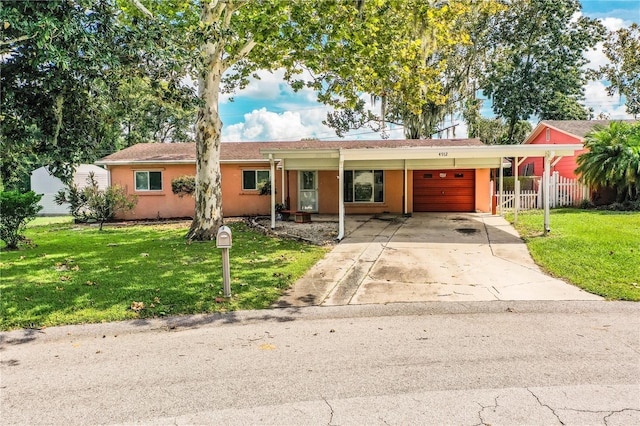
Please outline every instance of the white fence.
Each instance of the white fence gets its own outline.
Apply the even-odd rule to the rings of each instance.
[[[577,206],[584,200],[590,199],[590,195],[589,188],[576,180],[559,176],[558,172],[554,172],[550,177],[550,208],[573,206]],[[534,190],[520,191],[520,199],[519,210],[543,209],[543,186],[541,180],[538,183],[538,189]],[[508,210],[514,210],[515,206],[515,191],[504,191],[502,203],[500,203],[500,192],[496,194],[497,200],[497,204],[503,211]]]

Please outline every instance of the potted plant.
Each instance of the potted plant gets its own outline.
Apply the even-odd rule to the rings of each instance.
[[[287,203],[276,203],[275,206],[275,210],[277,214],[281,219],[285,221],[289,219],[290,213],[286,204]]]

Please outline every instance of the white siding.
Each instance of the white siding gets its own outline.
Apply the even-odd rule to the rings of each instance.
[[[30,183],[31,181],[31,189],[37,194],[43,195],[39,204],[44,207],[38,215],[69,215],[69,208],[68,204],[59,205],[55,203],[54,198],[58,191],[66,188],[64,184],[57,178],[51,175],[46,166],[35,170],[31,174]],[[108,185],[108,171],[97,166],[84,164],[77,167],[73,180],[76,185],[80,188],[87,186],[87,180],[89,173],[93,171],[97,182],[101,189],[106,189]]]

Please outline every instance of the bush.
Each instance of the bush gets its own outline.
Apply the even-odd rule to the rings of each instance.
[[[595,204],[590,200],[588,199],[584,199],[578,204],[578,208],[581,209],[585,210],[589,209],[593,209],[595,208]]]
[[[75,185],[69,185],[67,191],[61,190],[54,197],[54,201],[59,205],[66,203],[68,203],[70,207],[70,213],[76,222],[81,222],[85,221],[84,212],[86,210],[87,200],[84,192]]]
[[[117,185],[111,186],[104,190],[100,189],[93,173],[90,173],[87,179],[88,186],[80,190],[76,185],[70,185],[67,191],[60,190],[55,197],[56,203],[61,204],[66,202],[70,204],[72,215],[78,220],[84,221],[93,220],[99,222],[99,229],[102,230],[104,222],[113,218],[117,212],[133,210],[137,202],[137,198],[134,195],[128,196],[123,188]]]
[[[606,206],[606,210],[619,211],[640,211],[640,200],[630,201],[629,200],[622,202],[615,202]]]
[[[538,184],[541,178],[536,176],[519,176],[518,179],[520,182],[520,190],[525,191],[537,190]],[[515,177],[511,176],[503,177],[504,191],[515,191]],[[497,178],[495,182],[500,182]]]
[[[0,239],[6,243],[8,249],[17,249],[18,243],[24,240],[24,231],[28,222],[34,219],[36,215],[42,208],[38,203],[42,196],[31,191],[24,193],[17,191],[0,192]]]
[[[180,197],[187,195],[192,196],[195,192],[196,183],[195,176],[184,175],[174,178],[171,182],[172,188],[172,192]]]

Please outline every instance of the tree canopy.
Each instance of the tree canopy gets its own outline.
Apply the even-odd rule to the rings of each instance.
[[[384,134],[386,122],[404,126],[406,138],[428,138],[443,128],[446,116],[463,111],[465,119],[475,119],[475,112],[465,112],[465,108],[475,106],[479,90],[492,100],[494,114],[506,123],[506,134],[499,137],[500,143],[517,143],[522,141],[521,130],[526,127],[520,124],[534,116],[543,119],[588,119],[589,112],[581,103],[584,97],[583,88],[586,78],[582,67],[586,62],[584,52],[600,40],[605,30],[598,22],[584,17],[573,18],[581,7],[578,0],[515,0],[509,2],[471,1],[441,2],[430,6],[435,10],[439,10],[425,26],[415,26],[409,38],[417,33],[430,42],[424,44],[423,54],[415,58],[428,71],[422,91],[409,102],[404,98],[412,94],[411,89],[395,83],[398,73],[392,70],[387,75],[380,75],[374,66],[361,80],[368,81],[375,77],[378,86],[363,86],[362,90],[380,103],[380,112],[376,113],[366,109],[362,99],[353,106],[343,103],[335,104],[339,109],[328,115],[326,122],[341,135],[349,130],[367,126]],[[409,22],[415,22],[414,10],[408,8],[402,12]],[[485,130],[499,122],[489,120],[482,123]],[[467,121],[471,136],[478,124]],[[447,22],[438,24],[437,18],[442,18]],[[391,81],[385,86],[380,84],[384,81]]]
[[[599,78],[604,78],[611,83],[607,88],[608,95],[614,95],[616,92],[626,97],[626,108],[627,112],[637,118],[640,114],[640,27],[637,23],[633,23],[629,28],[622,28],[610,34],[603,44],[604,52],[607,57],[611,62],[606,65],[602,66],[595,72],[595,76]]]
[[[362,87],[373,99],[381,104],[380,114],[365,109],[365,103],[362,99],[354,106],[337,103],[338,110],[328,115],[326,124],[336,129],[338,136],[349,130],[367,126],[376,131],[385,132],[385,122],[404,127],[405,137],[412,139],[429,138],[436,132],[443,130],[443,123],[446,116],[460,110],[465,100],[476,98],[477,78],[487,47],[490,18],[504,7],[499,1],[459,1],[431,3],[422,7],[407,8],[398,12],[412,28],[405,34],[390,35],[395,38],[413,40],[420,46],[420,53],[413,58],[414,62],[409,69],[424,69],[421,81],[407,81],[405,85],[396,83],[398,71],[392,69],[382,77],[372,66],[371,72],[363,75],[360,80],[368,83]],[[384,44],[391,48],[390,56],[398,47]],[[428,20],[421,15],[427,10]]]
[[[583,52],[595,45],[602,37],[604,29],[598,21],[581,16],[575,20],[575,15],[581,8],[579,0],[513,0],[505,10],[496,16],[490,38],[492,47],[488,52],[489,60],[479,87],[493,102],[492,107],[496,115],[505,119],[508,126],[508,139],[513,142],[517,123],[536,115],[543,119],[587,119],[588,111],[579,103],[584,99],[583,87],[586,79],[583,67],[587,62]]]
[[[181,139],[185,138],[195,117],[195,97],[169,80],[166,73],[160,78],[149,71],[159,72],[159,67],[147,67],[146,50],[127,22],[122,20],[122,13],[114,0],[47,1],[3,1],[0,11],[0,22],[3,26],[0,50],[3,71],[0,76],[2,90],[0,124],[0,144],[3,153],[0,168],[0,177],[6,186],[14,185],[35,168],[45,164],[59,177],[68,182],[74,165],[94,160],[132,143],[163,137],[168,140],[167,132]]]

